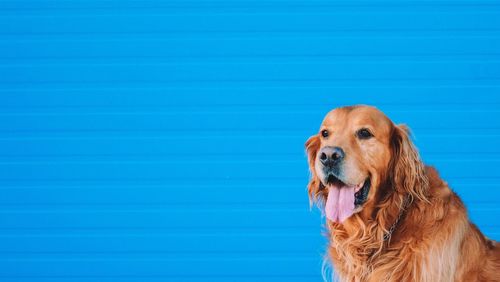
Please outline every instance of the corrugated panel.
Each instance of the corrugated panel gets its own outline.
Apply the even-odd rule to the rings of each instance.
[[[305,187],[308,175],[302,143],[316,131],[325,113],[335,106],[357,103],[375,104],[396,121],[410,125],[426,163],[434,164],[467,204],[472,218],[489,237],[500,239],[499,213],[500,115],[500,4],[496,1],[309,1],[295,0],[253,1],[58,1],[0,0],[0,261],[0,281],[197,281],[203,278],[209,281],[319,281],[324,241],[320,233],[322,219],[317,210],[309,211]]]

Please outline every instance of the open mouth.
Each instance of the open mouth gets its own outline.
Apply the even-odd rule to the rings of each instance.
[[[328,219],[337,223],[342,223],[353,214],[358,211],[357,208],[366,202],[370,187],[370,182],[369,178],[362,183],[355,185],[350,185],[343,182],[335,176],[331,174],[329,174],[326,185],[328,189],[328,193],[325,205],[325,213]]]
[[[359,206],[365,203],[368,197],[368,194],[370,190],[370,178],[367,178],[364,182],[354,187],[354,204],[355,206]],[[327,185],[329,186],[333,186],[341,188],[339,189],[351,187],[350,185],[346,184],[332,174],[329,174],[329,175],[327,179]]]

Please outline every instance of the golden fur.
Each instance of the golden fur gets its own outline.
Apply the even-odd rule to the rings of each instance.
[[[341,146],[346,152],[346,161],[349,165],[348,177],[357,181],[363,177],[370,176],[371,186],[367,200],[359,210],[341,224],[327,220],[329,243],[328,253],[337,277],[340,281],[425,281],[434,282],[457,281],[500,281],[500,248],[498,243],[488,239],[469,220],[464,205],[458,197],[439,176],[436,170],[423,164],[405,126],[394,124],[381,112],[375,108],[367,106],[354,106],[335,109],[326,116],[321,128],[332,131],[332,137],[322,138],[320,133],[310,137],[306,144],[311,177],[308,187],[310,201],[318,203],[320,207],[324,204],[328,190],[321,187],[321,178],[316,168],[318,151],[324,146]],[[383,237],[402,211],[405,197],[410,197],[413,201],[403,212],[403,217],[388,240],[384,242]],[[361,127],[367,127],[374,131],[373,140],[357,140],[354,132]]]

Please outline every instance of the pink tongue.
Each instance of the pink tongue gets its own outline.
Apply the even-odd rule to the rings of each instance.
[[[328,219],[338,223],[342,223],[346,219],[352,215],[354,210],[354,202],[355,186],[344,186],[340,188],[336,186],[328,186],[329,191],[325,207],[325,212]]]

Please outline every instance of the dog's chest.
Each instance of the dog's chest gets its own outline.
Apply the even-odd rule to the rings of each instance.
[[[426,248],[422,248],[416,253],[412,246],[406,245],[400,247],[394,246],[382,249],[379,253],[365,249],[361,249],[355,246],[343,245],[344,248],[331,248],[330,253],[335,271],[341,281],[369,282],[382,281],[455,281],[455,270],[457,266],[458,246],[455,241],[454,243],[449,243],[446,248],[437,245]]]

